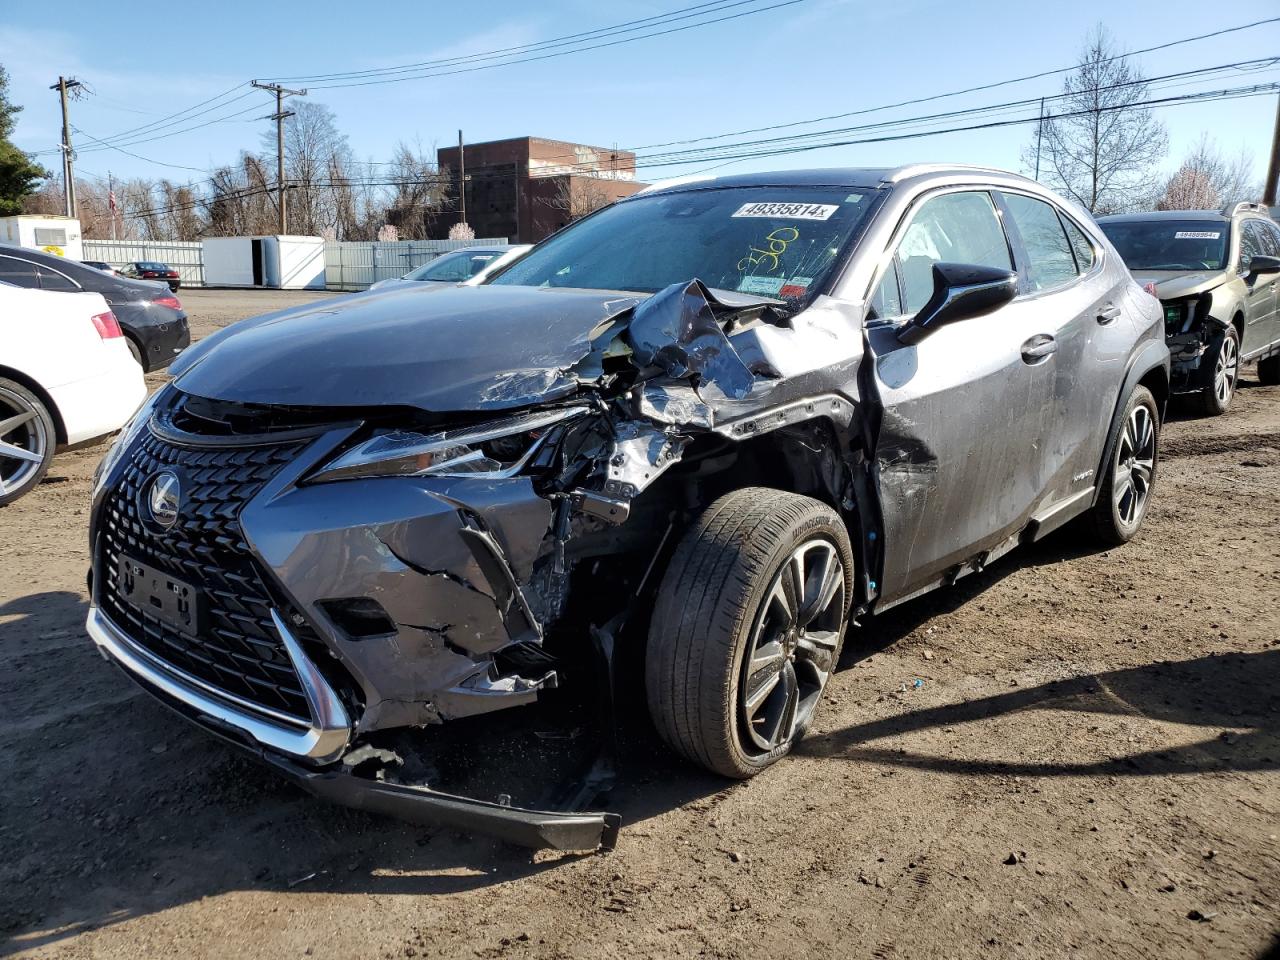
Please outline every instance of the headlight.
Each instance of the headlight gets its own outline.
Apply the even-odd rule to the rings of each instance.
[[[147,424],[159,399],[168,390],[166,385],[150,394],[116,437],[95,469],[93,476],[93,496],[97,494],[102,483],[120,458],[124,450],[128,448],[141,429]]]
[[[545,440],[550,427],[588,412],[589,408],[580,406],[534,412],[461,429],[431,433],[391,429],[381,430],[329,461],[308,478],[308,482],[325,482],[347,479],[396,476],[473,477],[481,480],[514,476],[527,464]]]

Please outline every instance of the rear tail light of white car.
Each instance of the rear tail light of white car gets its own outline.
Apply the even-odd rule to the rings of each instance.
[[[117,319],[113,313],[109,311],[92,317],[92,322],[100,337],[104,340],[122,337],[122,331]]]

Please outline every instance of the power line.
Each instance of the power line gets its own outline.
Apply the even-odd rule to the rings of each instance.
[[[492,63],[452,70],[356,81],[345,83],[316,83],[311,86],[316,89],[336,89],[393,83],[455,75],[562,57],[589,51],[607,48],[729,21],[798,4],[806,0],[783,0],[781,2],[695,23],[603,43],[593,44],[547,54],[513,59],[500,63]]]
[[[107,148],[145,162],[158,165],[202,173],[210,173],[209,169],[197,168],[180,164],[174,164],[145,157],[101,140],[73,125],[72,129],[78,134],[85,137],[94,142],[102,145]]]
[[[278,80],[296,82],[314,82],[336,79],[348,79],[372,76],[391,75],[436,67],[495,59],[536,50],[558,47],[580,42],[584,39],[636,31],[654,25],[655,21],[662,23],[697,17],[752,3],[759,0],[713,0],[643,18],[583,32],[520,45],[479,52],[461,56],[379,68],[311,75],[300,75],[272,78]]]
[[[953,133],[1030,124],[1038,121],[1036,115],[928,130],[778,147],[710,158],[704,156],[688,159],[650,163],[637,163],[637,168],[671,166],[706,162],[710,159],[728,161],[784,155],[837,147],[910,140]],[[1193,103],[1205,103],[1267,95],[1280,90],[1280,83],[1267,83],[1149,99],[1133,103],[1101,108],[1098,112],[1110,112],[1138,107],[1160,108]],[[350,178],[313,182],[307,186],[315,188],[395,186],[452,184],[452,179],[436,175],[431,178]],[[270,192],[272,187],[239,189],[207,199],[136,213],[133,216],[158,216],[202,206],[207,208],[218,202],[252,197]],[[1080,110],[1057,114],[1056,119],[1093,114],[1095,110]],[[511,175],[494,175],[486,179],[497,180],[508,179]]]

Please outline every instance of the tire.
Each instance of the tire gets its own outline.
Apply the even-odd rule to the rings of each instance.
[[[840,654],[852,595],[854,567],[848,533],[841,518],[829,506],[810,498],[769,488],[744,488],[723,496],[707,508],[679,542],[665,574],[650,625],[646,654],[645,679],[649,712],[661,737],[680,756],[713,772],[740,780],[751,777],[784,756],[805,733]],[[802,604],[795,604],[796,586],[803,578]]]
[[[1188,397],[1189,405],[1193,411],[1204,416],[1218,416],[1227,412],[1238,383],[1240,360],[1240,337],[1234,326],[1229,326],[1213,351],[1213,377],[1201,391]]]
[[[130,352],[135,360],[142,368],[144,372],[147,372],[147,367],[143,353],[137,341],[131,336],[126,335],[125,339],[128,345]]]
[[[41,482],[51,463],[57,441],[55,424],[50,413],[42,401],[22,384],[0,377],[0,506],[7,505],[27,493]]]
[[[1160,423],[1158,406],[1152,393],[1144,386],[1136,386],[1130,396],[1125,408],[1121,429],[1104,476],[1102,488],[1090,516],[1092,531],[1097,541],[1105,546],[1118,546],[1131,540],[1142,526],[1154,489],[1158,465]]]
[[[1257,377],[1262,384],[1271,386],[1280,385],[1280,353],[1257,362]]]

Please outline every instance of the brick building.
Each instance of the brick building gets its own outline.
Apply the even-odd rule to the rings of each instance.
[[[478,237],[507,236],[514,242],[536,242],[589,210],[634,193],[645,185],[635,180],[635,153],[532,137],[521,137],[465,145],[466,217]],[[437,149],[438,168],[452,177],[451,196],[458,197],[458,146]],[[460,218],[456,207],[436,220],[435,233],[441,239]]]

